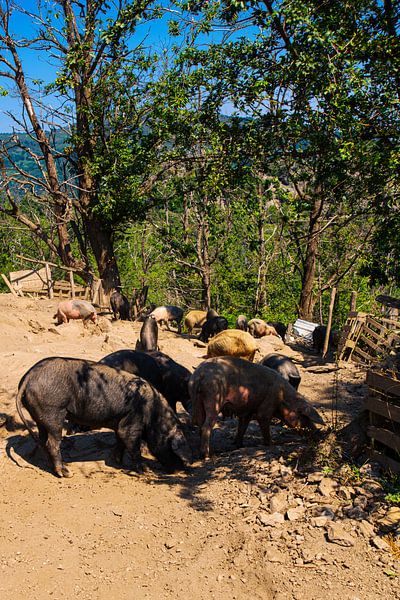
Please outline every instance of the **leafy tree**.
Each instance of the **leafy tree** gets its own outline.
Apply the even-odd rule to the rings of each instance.
[[[340,268],[329,274],[319,292],[343,279],[362,251],[367,250],[373,228],[368,225],[368,215],[396,196],[396,155],[394,139],[398,139],[398,75],[390,44],[398,50],[398,10],[389,2],[366,0],[356,4],[343,0],[327,3],[308,0],[281,2],[256,2],[190,3],[192,10],[202,15],[209,28],[218,22],[230,28],[231,39],[222,44],[212,44],[208,50],[190,49],[185,57],[198,77],[205,81],[219,79],[219,85],[210,93],[221,102],[229,100],[241,112],[253,118],[247,156],[265,175],[276,176],[289,190],[293,209],[292,220],[286,224],[294,243],[297,270],[301,278],[301,290],[298,305],[299,316],[311,319],[318,296],[315,292],[318,258],[327,238],[332,238],[356,220],[359,224],[356,253],[341,252]],[[238,37],[238,31],[245,27],[252,27],[249,38]]]
[[[158,142],[153,133],[145,130],[145,115],[150,109],[146,102],[146,87],[154,69],[154,61],[141,40],[135,46],[132,41],[140,22],[156,18],[161,14],[150,1],[121,1],[115,10],[106,2],[89,0],[84,4],[70,0],[59,0],[54,3],[38,2],[35,14],[5,0],[0,4],[0,78],[16,86],[23,108],[21,117],[13,115],[17,129],[27,132],[37,146],[34,150],[25,146],[17,133],[2,145],[2,154],[10,163],[11,157],[10,146],[17,144],[35,164],[40,174],[25,171],[22,165],[14,162],[11,172],[3,160],[3,176],[8,184],[0,208],[3,213],[21,222],[67,265],[75,268],[88,280],[93,272],[89,262],[92,255],[106,291],[119,284],[119,274],[114,253],[114,224],[128,215],[132,218],[144,212],[147,194],[158,174],[149,174],[148,161],[156,155]],[[28,49],[52,58],[58,70],[54,82],[43,88],[42,82],[29,81],[24,68],[22,51]],[[22,211],[19,199],[28,189],[40,205],[45,203],[50,207],[55,228],[53,232]],[[23,40],[13,26],[14,10],[28,17],[35,28],[31,38]],[[61,145],[56,141],[55,130],[65,132]],[[136,151],[134,168],[125,167]],[[53,109],[45,103],[46,96],[57,108]],[[151,148],[150,159],[146,153]],[[117,199],[117,187],[121,195]]]

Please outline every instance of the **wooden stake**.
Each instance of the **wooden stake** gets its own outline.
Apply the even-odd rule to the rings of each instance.
[[[324,358],[326,354],[328,349],[330,333],[331,332],[332,318],[333,311],[335,299],[337,288],[333,287],[331,291],[331,297],[330,301],[328,319],[325,338],[324,343],[322,355]]]
[[[92,303],[95,304],[97,300],[98,297],[101,284],[101,279],[98,279],[95,283],[93,291]]]
[[[351,292],[350,307],[350,312],[354,312],[356,311],[356,307],[357,291],[353,291]]]
[[[51,299],[54,297],[52,280],[51,271],[49,264],[50,263],[45,263],[46,277],[46,278],[48,293],[49,298]]]
[[[19,297],[16,291],[15,291],[7,277],[2,273],[1,272],[1,276],[9,289],[13,296],[18,298]]]
[[[72,298],[75,298],[75,289],[73,273],[71,270],[69,273],[70,284],[71,288],[71,294]]]

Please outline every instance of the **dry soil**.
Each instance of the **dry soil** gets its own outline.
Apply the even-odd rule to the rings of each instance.
[[[73,322],[55,328],[53,316],[57,300],[14,298],[8,293],[0,296],[0,353],[1,357],[0,406],[0,588],[1,600],[33,600],[70,598],[136,600],[155,599],[320,600],[339,598],[345,600],[399,598],[399,564],[378,522],[388,512],[378,483],[366,474],[361,483],[343,474],[339,476],[309,464],[303,469],[296,456],[308,441],[279,425],[273,426],[274,447],[264,449],[256,423],[251,424],[242,450],[233,450],[234,419],[221,420],[214,432],[215,459],[205,464],[197,460],[188,472],[165,476],[157,462],[144,450],[149,471],[138,477],[127,469],[118,469],[112,460],[113,433],[104,430],[66,437],[62,450],[74,473],[73,479],[56,479],[42,451],[31,456],[33,443],[15,415],[15,395],[19,379],[36,361],[49,356],[70,356],[97,360],[116,349],[134,348],[141,324],[111,321],[111,315],[102,316],[99,327]],[[319,408],[327,423],[346,423],[361,406],[365,390],[365,374],[353,367],[337,371],[333,363],[323,363],[310,350],[286,346],[274,337],[259,341],[261,355],[275,349],[295,358],[302,375],[301,392]],[[160,332],[160,349],[192,370],[203,360],[204,350],[185,337],[171,332]],[[198,433],[189,434],[195,454],[198,450]],[[329,523],[340,529],[331,533]]]

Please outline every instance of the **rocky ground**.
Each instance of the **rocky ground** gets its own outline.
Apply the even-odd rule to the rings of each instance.
[[[74,473],[74,478],[61,480],[53,476],[45,456],[40,453],[31,458],[32,443],[15,415],[15,392],[19,379],[31,365],[46,356],[72,356],[97,360],[113,350],[134,347],[141,325],[127,322],[111,322],[111,315],[103,315],[98,328],[90,326],[85,333],[80,322],[56,327],[52,318],[57,301],[22,299],[0,294],[0,349],[2,368],[0,391],[0,467],[2,491],[0,498],[0,597],[6,599],[116,598],[141,600],[145,598],[242,599],[306,600],[400,598],[400,509],[386,504],[380,476],[373,465],[339,465],[324,448],[279,425],[272,427],[274,446],[264,449],[256,422],[251,424],[242,450],[233,450],[235,419],[221,420],[214,432],[215,459],[205,464],[197,460],[188,472],[166,476],[149,454],[145,454],[149,472],[139,478],[127,469],[118,469],[111,459],[113,433],[105,431],[74,435],[64,440],[63,452]],[[323,362],[307,348],[265,338],[259,341],[261,355],[275,349],[295,358],[302,375],[301,391],[320,410],[328,425],[343,426],[360,410],[365,392],[365,372],[352,366],[337,371],[333,362]],[[160,348],[192,371],[203,359],[204,351],[185,337],[163,331],[160,336]],[[194,431],[189,436],[194,452],[198,452],[198,435]]]

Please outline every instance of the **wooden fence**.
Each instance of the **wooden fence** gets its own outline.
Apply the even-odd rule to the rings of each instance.
[[[347,361],[351,360],[362,365],[369,366],[376,364],[382,361],[387,354],[396,346],[400,346],[400,321],[359,312],[350,312],[345,325],[343,328],[341,338],[338,349],[338,361]]]
[[[369,420],[370,424],[367,430],[367,434],[372,442],[369,451],[370,457],[379,462],[387,469],[395,473],[400,473],[400,381],[393,378],[383,373],[379,373],[374,371],[367,371],[368,394],[366,400],[366,408],[369,413]]]

